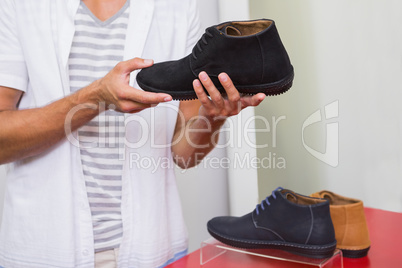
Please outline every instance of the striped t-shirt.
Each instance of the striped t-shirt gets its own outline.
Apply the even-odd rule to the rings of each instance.
[[[119,247],[122,237],[121,198],[124,136],[125,135],[124,116],[120,113],[111,110],[107,110],[83,126],[78,131],[80,145],[81,159],[89,203],[92,215],[95,251],[97,252]],[[102,21],[92,14],[82,1],[75,17],[75,33],[69,58],[70,91],[74,92],[103,77],[119,62],[123,60],[124,47],[129,14],[129,1],[127,1],[120,11],[106,21]]]

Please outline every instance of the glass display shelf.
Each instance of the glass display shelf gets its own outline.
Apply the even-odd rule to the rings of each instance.
[[[295,264],[301,264],[315,267],[336,268],[343,268],[343,258],[341,250],[336,249],[331,257],[322,259],[317,259],[293,254],[285,251],[272,249],[241,249],[232,247],[222,243],[211,237],[203,242],[201,243],[200,257],[200,262],[201,266],[206,268],[213,265],[214,260],[225,254],[245,254],[258,257],[256,258],[247,258],[247,266],[252,267],[257,262],[261,262],[261,258],[265,258],[264,261],[268,259],[272,260],[272,262],[287,262]]]

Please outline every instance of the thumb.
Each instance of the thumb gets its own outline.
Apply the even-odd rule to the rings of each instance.
[[[153,60],[151,59],[144,59],[136,57],[137,58],[130,59],[126,61],[124,61],[125,69],[126,72],[131,72],[135,70],[149,67],[153,65]]]

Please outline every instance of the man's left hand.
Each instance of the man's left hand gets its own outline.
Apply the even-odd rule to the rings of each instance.
[[[195,79],[193,82],[193,86],[198,98],[201,103],[201,106],[199,110],[199,116],[207,118],[211,123],[220,125],[223,124],[226,118],[238,114],[243,109],[250,106],[258,106],[265,98],[265,93],[259,93],[253,96],[249,95],[241,96],[228,75],[224,73],[219,74],[218,78],[226,92],[226,96],[223,97],[205,71],[199,74],[199,79]],[[204,87],[210,96],[209,98],[204,89]]]

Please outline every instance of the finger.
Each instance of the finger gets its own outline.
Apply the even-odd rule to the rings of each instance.
[[[148,104],[140,103],[132,101],[127,100],[125,101],[120,102],[119,106],[117,110],[124,113],[135,113],[141,111],[145,109],[150,108],[155,106],[155,104]]]
[[[140,112],[146,109],[147,108],[151,108],[149,107],[144,107],[146,108],[141,108],[133,110],[129,112],[126,112],[132,114]]]
[[[208,97],[202,85],[198,79],[195,79],[193,82],[193,87],[198,99],[204,107],[209,108],[211,108],[212,104],[211,101]]]
[[[226,92],[228,100],[233,103],[237,103],[240,99],[240,94],[234,85],[232,81],[229,76],[225,73],[222,73],[218,75],[219,81],[220,81]]]
[[[204,71],[199,74],[199,78],[201,82],[209,94],[209,95],[211,98],[211,99],[216,106],[223,106],[224,102],[224,101],[221,94],[216,88],[212,81],[209,77],[206,72],[205,73]]]
[[[153,65],[153,60],[151,59],[134,58],[124,61],[123,61],[117,64],[116,67],[121,73],[130,73],[135,70],[149,67]]]
[[[242,105],[242,109],[243,109],[250,106],[257,106],[265,99],[266,95],[263,93],[258,93],[258,94],[251,96],[246,96],[241,98]]]
[[[172,96],[168,94],[164,93],[156,93],[144,91],[137,89],[127,85],[126,87],[120,90],[118,98],[133,101],[138,103],[149,104],[156,104],[162,102],[167,102],[172,100]]]
[[[238,114],[239,113],[241,109],[241,104],[240,100],[241,98],[240,94],[234,85],[232,81],[229,76],[225,73],[221,73],[218,77],[220,81],[226,92],[227,98],[229,100],[229,104],[232,110],[236,110]]]

